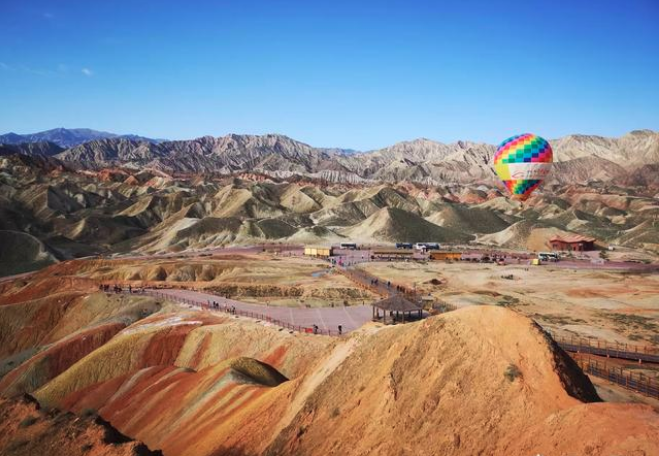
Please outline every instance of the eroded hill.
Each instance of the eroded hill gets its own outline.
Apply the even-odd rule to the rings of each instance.
[[[120,433],[106,421],[89,412],[82,416],[53,409],[43,410],[34,399],[27,395],[18,399],[8,400],[0,397],[0,454],[16,456],[43,454],[58,456],[80,455],[95,456],[162,456],[161,451],[152,451],[142,443],[136,442]]]
[[[59,260],[100,254],[173,252],[237,244],[280,243],[334,243],[348,240],[370,242],[407,242],[430,241],[452,244],[476,243],[539,250],[549,248],[547,241],[551,235],[575,233],[596,237],[600,246],[617,245],[656,252],[659,248],[657,220],[659,209],[653,187],[616,186],[602,183],[583,186],[572,184],[548,184],[523,205],[509,200],[494,186],[484,184],[477,187],[452,185],[428,186],[407,182],[396,183],[338,184],[299,178],[277,178],[261,174],[225,176],[201,175],[172,175],[152,169],[137,170],[108,168],[97,171],[81,170],[51,158],[15,155],[0,158],[0,230],[4,230],[3,238],[16,237],[18,231],[34,237],[34,253],[20,259],[26,265],[17,265],[4,273],[37,268],[41,263],[33,256],[46,252]],[[13,255],[14,243],[7,240],[2,250],[4,255]]]
[[[289,332],[263,322],[187,309],[148,297],[110,296],[93,291],[84,278],[76,281],[42,273],[29,283],[18,281],[3,285],[0,312],[2,341],[0,395],[15,397],[29,392],[45,407],[55,407],[81,415],[97,413],[121,432],[169,455],[262,454],[396,454],[512,455],[535,454],[655,454],[659,449],[659,415],[648,406],[600,403],[591,382],[533,321],[504,308],[478,305],[411,324],[385,327],[371,323],[347,337],[337,338]]]

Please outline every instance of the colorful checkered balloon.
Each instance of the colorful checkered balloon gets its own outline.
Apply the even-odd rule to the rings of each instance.
[[[496,173],[508,189],[513,199],[525,201],[530,195],[541,183],[550,171],[553,158],[553,153],[548,141],[536,135],[528,133],[510,137],[502,142],[495,153],[493,162]]]

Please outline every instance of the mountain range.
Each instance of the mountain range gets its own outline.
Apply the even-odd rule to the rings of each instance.
[[[444,144],[423,138],[370,152],[348,153],[341,149],[319,149],[281,135],[232,135],[156,143],[116,137],[91,140],[69,148],[42,141],[0,146],[0,263],[13,264],[11,272],[24,271],[51,261],[100,253],[140,252],[151,253],[260,242],[327,243],[351,240],[370,243],[431,241],[459,244],[472,243],[519,249],[544,250],[550,237],[575,233],[596,238],[600,246],[612,245],[654,252],[659,251],[659,230],[655,224],[659,213],[659,133],[643,129],[615,139],[578,135],[552,141],[556,159],[552,174],[525,205],[508,200],[490,165],[495,145],[467,142]],[[15,247],[30,244],[29,255]]]
[[[151,169],[168,173],[189,174],[255,172],[278,178],[301,176],[337,183],[396,182],[412,182],[425,185],[460,184],[491,184],[497,181],[490,164],[495,149],[494,145],[464,141],[446,144],[424,138],[400,143],[378,150],[362,152],[336,148],[316,148],[282,135],[270,134],[261,136],[232,134],[221,137],[207,136],[190,140],[162,141],[126,135],[122,136],[83,129],[70,130],[58,129],[18,138],[12,133],[0,137],[0,141],[13,146],[0,146],[0,156],[15,153],[50,156],[86,169],[99,169],[111,166],[132,169]],[[659,133],[649,130],[637,130],[618,138],[582,135],[572,135],[551,141],[556,164],[549,180],[558,183],[633,180],[644,166],[659,163]]]
[[[112,138],[121,138],[156,143],[163,141],[158,139],[153,139],[131,134],[123,135],[83,128],[68,129],[64,128],[56,128],[50,130],[29,134],[18,134],[11,132],[0,136],[0,144],[16,145],[25,143],[48,142],[55,144],[63,148],[73,147],[89,141]]]

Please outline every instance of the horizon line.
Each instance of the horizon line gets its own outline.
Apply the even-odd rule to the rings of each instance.
[[[315,149],[337,149],[361,153],[372,152],[392,147],[398,144],[411,143],[418,141],[429,141],[436,144],[448,145],[455,144],[462,142],[495,146],[498,144],[482,141],[476,141],[468,139],[459,139],[452,141],[441,141],[422,136],[411,139],[407,139],[396,141],[387,146],[377,148],[365,149],[360,149],[348,147],[334,146],[316,146],[283,133],[272,132],[259,134],[251,133],[241,133],[231,132],[217,136],[212,134],[206,134],[189,138],[176,139],[153,137],[137,133],[116,133],[105,130],[97,130],[93,128],[83,127],[56,127],[31,133],[18,133],[11,131],[4,133],[0,133],[0,137],[8,135],[27,136],[36,135],[59,130],[74,131],[85,130],[103,134],[113,135],[120,138],[131,140],[128,136],[135,136],[146,140],[157,141],[156,143],[191,141],[209,137],[216,139],[232,136],[250,136],[257,137],[274,136],[283,137],[308,146]],[[597,134],[577,133],[571,133],[558,137],[547,139],[549,141],[555,141],[569,137],[580,136],[587,136],[608,139],[618,139],[631,134],[645,132],[653,134],[659,134],[659,130],[655,130],[650,128],[639,128],[628,131],[620,136],[606,136]],[[117,139],[110,137],[108,138],[99,138],[86,141],[81,144],[96,140],[113,139]],[[515,134],[524,134],[530,132],[523,132]],[[46,140],[42,142],[53,142]]]

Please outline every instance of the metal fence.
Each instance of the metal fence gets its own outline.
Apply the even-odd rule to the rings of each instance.
[[[618,366],[613,366],[605,361],[593,359],[589,357],[574,357],[577,363],[585,373],[602,378],[635,392],[654,398],[659,399],[659,382],[655,379],[638,372],[633,372],[624,369]]]
[[[549,332],[552,337],[560,347],[569,352],[583,353],[612,358],[617,358],[643,362],[659,363],[659,349],[651,346],[612,342],[596,339],[583,338],[574,336],[566,337]]]

